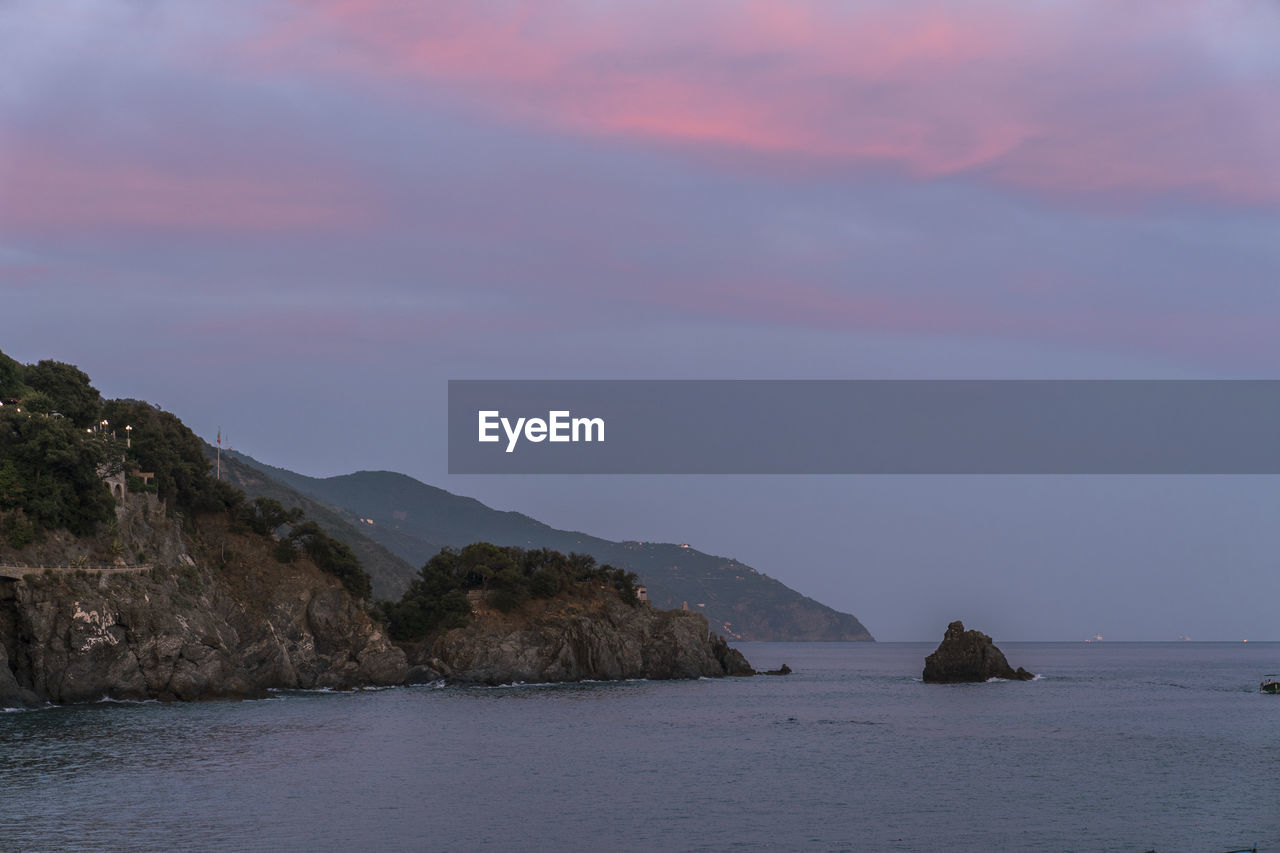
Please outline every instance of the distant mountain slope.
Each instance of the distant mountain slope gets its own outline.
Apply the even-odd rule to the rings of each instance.
[[[251,499],[261,497],[275,499],[287,508],[299,507],[329,535],[348,545],[360,560],[364,569],[370,576],[375,597],[397,599],[403,594],[421,562],[411,565],[389,548],[364,534],[355,515],[293,488],[268,475],[261,468],[249,464],[224,450],[221,459],[221,478],[241,489]],[[216,449],[206,444],[205,454],[212,462],[216,455]]]
[[[473,499],[459,496],[399,473],[366,471],[328,478],[314,478],[270,466],[238,453],[223,453],[224,464],[229,456],[283,486],[327,504],[357,530],[417,568],[444,546],[460,547],[476,541],[590,554],[599,561],[635,571],[648,587],[649,596],[656,607],[699,609],[715,629],[737,639],[769,641],[857,641],[874,639],[856,617],[829,608],[736,560],[706,554],[684,545],[610,541],[578,532],[558,530],[521,513],[497,511]],[[377,580],[373,567],[366,566],[371,575]]]

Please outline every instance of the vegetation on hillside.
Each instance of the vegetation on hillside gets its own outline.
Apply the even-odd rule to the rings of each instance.
[[[290,563],[304,553],[317,567],[337,577],[356,598],[369,599],[371,581],[350,549],[295,510],[285,510],[277,501],[260,499],[249,503],[241,491],[213,476],[200,439],[174,415],[141,400],[103,400],[86,375],[73,365],[49,360],[26,366],[0,352],[0,442],[0,533],[12,547],[23,548],[48,530],[65,529],[76,535],[92,535],[100,524],[112,520],[115,501],[103,478],[139,470],[154,475],[155,491],[168,510],[178,512],[189,521],[203,514],[226,513],[240,530],[277,539],[276,557]],[[126,480],[134,491],[142,485],[137,477]]]
[[[205,457],[211,461],[219,458],[222,477],[243,491],[250,502],[259,497],[274,500],[285,510],[298,510],[303,518],[316,522],[324,532],[347,545],[370,577],[373,597],[397,601],[408,588],[408,584],[417,574],[416,567],[421,565],[426,556],[412,565],[367,536],[370,526],[356,518],[354,514],[334,507],[291,488],[241,461],[236,454],[224,450],[220,455],[215,448],[205,444]],[[441,546],[437,545],[428,554],[435,554]]]
[[[637,576],[631,572],[605,565],[601,566],[589,555],[563,553],[547,549],[526,550],[515,547],[501,547],[488,543],[475,543],[458,550],[445,548],[427,562],[400,601],[383,603],[383,609],[392,639],[404,641],[417,640],[436,630],[464,626],[471,610],[465,594],[470,590],[483,590],[487,604],[504,612],[511,612],[531,600],[552,598],[572,587],[590,585],[613,587],[624,602],[637,604]]]
[[[444,546],[459,548],[473,542],[489,542],[502,546],[535,547],[590,554],[600,562],[633,570],[643,579],[655,608],[698,607],[714,628],[738,639],[786,641],[795,640],[841,641],[873,639],[870,633],[853,615],[834,610],[733,558],[704,553],[697,549],[658,542],[613,542],[578,531],[556,529],[518,512],[505,512],[391,471],[366,471],[326,478],[313,478],[270,466],[240,455],[238,461],[316,500],[325,502],[347,513],[349,519],[370,519],[358,529],[413,566],[420,566]],[[405,585],[417,575],[401,566]]]
[[[100,396],[86,375],[71,365],[49,360],[25,366],[0,352],[0,402],[7,403],[0,407],[0,533],[14,547],[26,546],[45,530],[64,528],[80,536],[92,532],[98,524],[110,518],[114,502],[102,479],[102,474],[119,472],[122,449],[106,433],[95,431],[102,405]]]
[[[30,542],[44,530],[64,528],[78,535],[90,534],[99,523],[110,520],[114,502],[98,471],[115,457],[114,445],[101,436],[87,434],[69,420],[30,415],[13,404],[0,408],[0,508],[2,533],[15,548]]]
[[[242,494],[232,486],[211,476],[210,466],[203,452],[203,442],[176,416],[145,402],[131,399],[105,401],[102,407],[102,417],[118,436],[127,425],[130,429],[129,468],[153,473],[160,498],[179,511],[192,515],[233,510],[244,499]]]

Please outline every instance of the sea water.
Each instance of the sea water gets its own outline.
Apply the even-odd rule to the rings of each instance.
[[[0,714],[0,850],[522,850],[1223,851],[1251,846],[1280,851],[1280,698],[1256,691],[1261,674],[1280,671],[1280,644],[1001,644],[1010,660],[1041,675],[1036,681],[939,686],[921,683],[922,663],[933,644],[740,644],[756,667],[792,666],[790,677],[465,688],[430,686],[349,693],[282,692],[260,701],[178,704],[110,702]]]

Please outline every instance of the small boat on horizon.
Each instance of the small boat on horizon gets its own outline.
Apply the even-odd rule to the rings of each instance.
[[[1101,642],[1103,641],[1103,636],[1100,634],[1094,634],[1093,638],[1084,640],[1086,643]]]
[[[1260,693],[1275,694],[1280,694],[1280,675],[1264,675],[1259,687]]]

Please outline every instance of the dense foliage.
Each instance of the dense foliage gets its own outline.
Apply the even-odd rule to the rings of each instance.
[[[572,586],[589,584],[606,585],[615,589],[624,602],[637,604],[636,587],[638,579],[634,573],[609,566],[601,566],[589,555],[563,553],[547,549],[526,550],[515,547],[501,547],[488,543],[475,543],[457,551],[447,547],[428,561],[399,602],[383,604],[390,635],[397,640],[419,639],[434,630],[466,625],[470,608],[465,595],[468,590],[479,589],[485,592],[487,603],[504,612],[509,612],[534,599],[552,598]]]
[[[49,360],[44,360],[32,365],[27,366],[23,375],[23,382],[33,390],[34,394],[26,395],[25,400],[29,408],[36,411],[57,412],[82,429],[91,427],[98,421],[102,406],[100,394],[90,383],[89,377],[73,365]]]
[[[78,535],[91,533],[99,522],[108,521],[115,503],[99,472],[119,467],[119,456],[113,442],[103,436],[87,434],[69,420],[20,412],[17,406],[0,407],[0,512],[4,513],[4,534],[16,548],[28,543],[39,530],[65,528]]]
[[[85,432],[97,419],[103,403],[97,390],[91,385],[87,376],[72,365],[49,360],[25,366],[0,352],[0,400],[12,401],[0,409],[0,532],[11,545],[18,548],[34,540],[41,530],[63,528],[77,534],[91,533],[98,523],[109,520],[114,503],[101,474],[120,470],[120,451],[107,435]]]
[[[17,399],[21,407],[30,413],[47,415],[54,413],[70,420],[73,425],[86,429],[97,423],[103,405],[98,390],[91,385],[89,377],[73,365],[46,359],[31,365],[23,365],[0,352],[0,399]]]
[[[348,546],[324,533],[316,523],[304,520],[301,509],[286,510],[278,501],[262,498],[247,503],[242,492],[212,476],[202,441],[174,415],[143,401],[127,399],[103,401],[87,376],[72,365],[49,360],[25,366],[0,352],[0,400],[17,401],[0,407],[0,533],[16,548],[32,542],[41,530],[64,528],[77,535],[91,535],[99,523],[110,520],[115,501],[102,477],[126,471],[129,491],[152,491],[131,473],[137,469],[154,475],[154,491],[171,507],[193,517],[203,513],[227,513],[235,527],[268,537],[287,527],[289,532],[277,543],[276,556],[287,562],[304,552],[320,569],[336,576],[357,599],[369,598],[371,581]]]
[[[200,440],[173,415],[136,400],[103,401],[86,374],[70,364],[48,360],[25,366],[0,352],[0,400],[11,401],[0,408],[0,512],[5,514],[0,522],[10,543],[20,548],[44,530],[64,528],[78,535],[91,534],[98,523],[109,520],[115,502],[103,480],[104,476],[138,468],[155,474],[155,491],[173,508],[192,515],[233,509],[243,498],[230,486],[211,478]],[[136,478],[128,478],[134,490],[146,490]]]
[[[13,398],[19,398],[26,387],[22,380],[26,369],[21,363],[0,352],[0,399]]]

